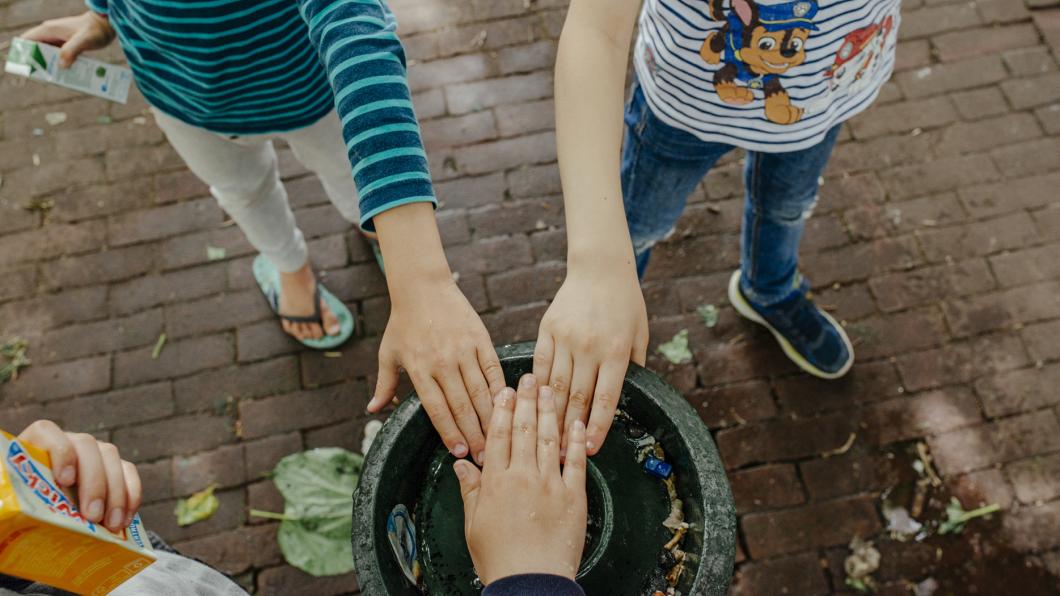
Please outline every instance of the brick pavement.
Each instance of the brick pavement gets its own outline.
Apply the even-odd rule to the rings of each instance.
[[[682,328],[690,329],[695,361],[674,367],[653,355],[650,363],[683,392],[711,427],[728,466],[740,515],[740,560],[734,594],[818,594],[844,592],[843,547],[854,534],[876,536],[885,560],[877,576],[884,594],[906,593],[906,581],[938,576],[949,593],[969,593],[951,568],[979,567],[979,587],[1012,575],[1060,575],[1060,197],[1060,9],[1055,0],[905,0],[897,72],[875,107],[846,126],[804,246],[804,268],[819,289],[820,301],[844,320],[857,345],[859,361],[849,378],[827,384],[797,373],[763,332],[738,319],[724,301],[725,280],[738,259],[739,162],[727,159],[699,188],[673,239],[658,248],[645,284],[654,346]],[[361,333],[336,360],[305,352],[285,338],[253,287],[248,271],[251,249],[163,140],[138,96],[122,107],[4,76],[0,84],[0,336],[26,336],[35,362],[16,383],[0,386],[0,427],[13,430],[42,415],[115,442],[143,467],[147,525],[263,594],[339,594],[357,590],[354,577],[312,580],[280,562],[273,524],[247,518],[246,508],[279,509],[278,493],[261,475],[286,453],[323,444],[358,449],[376,347],[389,309],[384,285],[366,246],[335,218],[319,185],[284,149],[280,154],[296,212],[331,289],[357,309]],[[441,202],[440,225],[458,281],[499,343],[533,338],[539,316],[565,273],[562,204],[555,158],[550,70],[564,15],[564,0],[393,0],[412,65],[410,75]],[[883,538],[878,496],[908,473],[901,450],[925,440],[949,489],[970,507],[981,501],[1000,502],[1006,511],[940,548]],[[0,0],[0,41],[41,19],[80,11],[81,0]],[[216,481],[222,506],[210,521],[180,529],[171,514],[175,500]],[[706,301],[720,305],[719,324],[703,328],[693,310]],[[54,202],[47,217],[21,208],[33,199]],[[171,338],[157,361],[149,355],[162,330]],[[853,447],[841,456],[823,457],[854,433]],[[1045,580],[1021,588],[1025,594],[1050,593]],[[50,127],[44,114],[64,110],[67,122]],[[224,247],[228,258],[210,262],[206,246]]]

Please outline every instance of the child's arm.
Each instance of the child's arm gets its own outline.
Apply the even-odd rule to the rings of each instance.
[[[586,421],[590,455],[601,447],[614,416],[628,362],[645,362],[648,337],[646,310],[638,279],[623,204],[620,180],[620,156],[623,128],[623,102],[627,59],[640,0],[573,0],[560,41],[555,74],[557,142],[566,213],[568,241],[568,267],[566,279],[541,323],[533,370],[536,377],[550,382],[560,397],[560,414],[567,435],[575,419]]]
[[[363,229],[378,232],[392,301],[392,314],[380,346],[378,384],[368,409],[378,411],[391,401],[396,390],[399,365],[407,371],[444,443],[456,456],[477,455],[485,446],[483,429],[492,412],[492,396],[504,387],[503,373],[485,327],[452,279],[432,210],[436,203],[426,157],[407,82],[403,49],[395,33],[396,21],[382,2],[373,0],[299,0],[299,7],[335,92],[335,102],[360,196]]]

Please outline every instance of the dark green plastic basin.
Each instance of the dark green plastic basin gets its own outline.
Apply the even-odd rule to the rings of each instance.
[[[365,595],[412,596],[421,593],[404,577],[385,534],[387,515],[399,502],[415,513],[421,563],[430,593],[439,596],[475,595],[480,592],[473,582],[475,575],[463,536],[463,514],[452,456],[448,454],[415,396],[403,402],[387,420],[367,455],[361,480],[354,496],[353,552],[360,586]],[[709,432],[689,404],[666,382],[646,369],[632,365],[626,377],[620,407],[662,444],[677,478],[678,494],[683,499],[685,521],[692,525],[681,546],[689,555],[677,589],[684,595],[725,595],[730,584],[735,550],[735,510],[723,467]],[[664,484],[642,471],[635,459],[635,446],[624,433],[625,425],[617,420],[602,450],[590,460],[587,488],[589,500],[589,530],[578,581],[589,595],[639,596],[657,567],[657,557],[671,533],[661,525],[671,509]],[[532,370],[533,343],[501,347],[498,351],[509,386],[514,386],[520,376]]]

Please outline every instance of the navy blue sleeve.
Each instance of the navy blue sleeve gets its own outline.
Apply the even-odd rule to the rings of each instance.
[[[526,574],[506,577],[491,583],[484,589],[483,596],[536,596],[546,594],[550,596],[585,596],[584,591],[573,581],[561,576],[542,574]]]
[[[379,213],[398,206],[415,202],[436,203],[427,161],[406,78],[404,50],[395,32],[396,21],[382,0],[299,0],[301,13],[308,25],[310,38],[316,47],[327,72],[335,93],[335,101],[360,197],[361,226],[373,231],[372,218]]]
[[[86,6],[91,10],[95,12],[103,15],[107,15],[109,6],[108,5],[108,0],[85,0]]]

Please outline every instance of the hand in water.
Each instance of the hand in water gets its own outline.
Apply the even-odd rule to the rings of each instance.
[[[464,459],[454,464],[464,502],[466,539],[478,575],[485,584],[516,574],[536,573],[558,575],[574,580],[584,547],[587,520],[585,428],[580,419],[573,424],[562,471],[560,464],[560,438],[554,395],[549,387],[538,387],[534,375],[525,375],[520,382],[517,393],[506,387],[497,397],[486,440],[485,462],[482,471]]]

